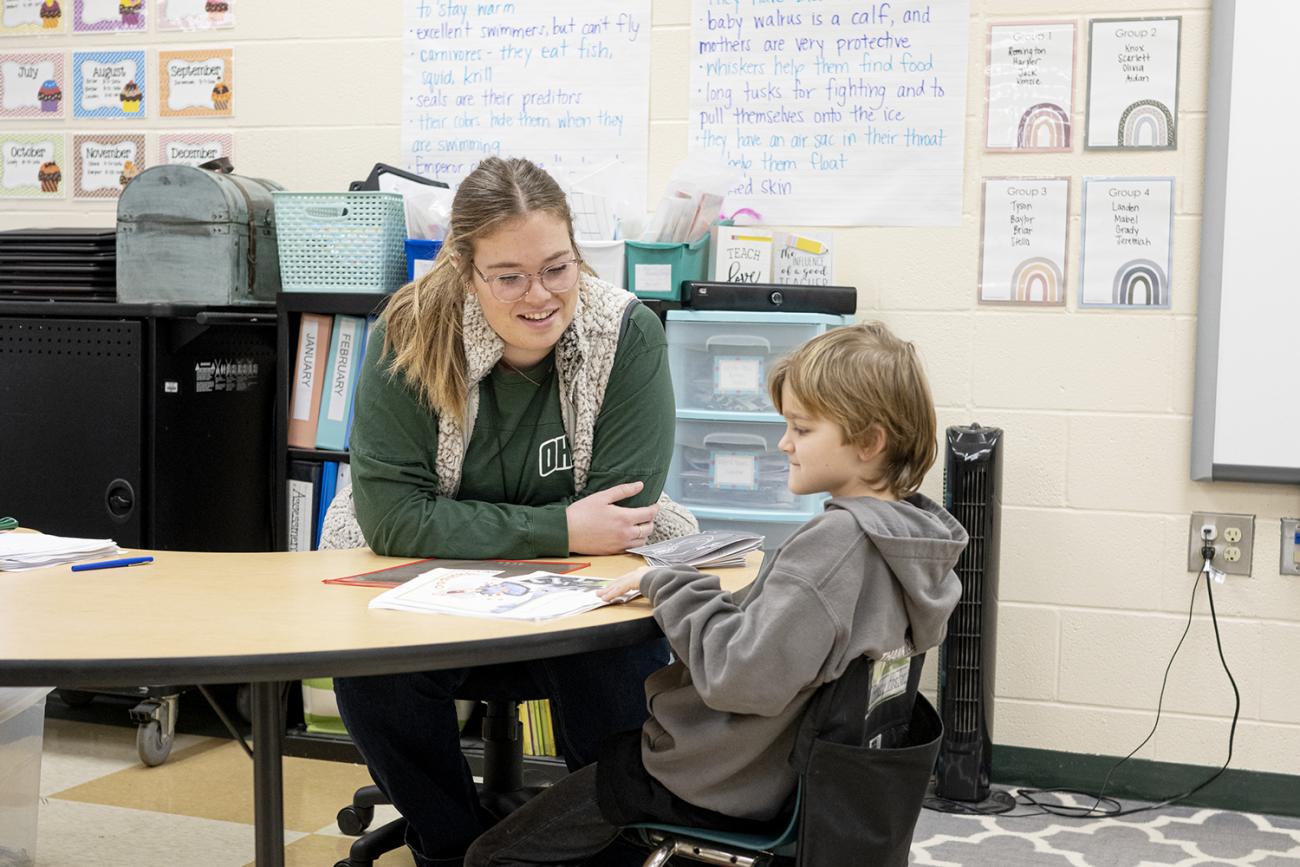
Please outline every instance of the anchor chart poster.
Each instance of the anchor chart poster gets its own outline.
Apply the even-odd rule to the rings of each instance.
[[[1089,81],[1085,146],[1090,148],[1173,149],[1177,146],[1177,105],[1181,17],[1133,19],[1095,19],[1090,22]]]
[[[1063,177],[1041,178],[985,178],[984,193],[981,270],[979,296],[980,303],[1015,303],[1064,306],[1069,198],[1069,179]]]
[[[1073,79],[1075,44],[1075,25],[1072,21],[991,25],[989,32],[986,148],[991,151],[1024,150],[1045,152],[1070,150],[1072,145]]]
[[[1084,178],[1081,257],[1080,307],[1111,307],[1170,308],[1174,177],[1104,178]]]

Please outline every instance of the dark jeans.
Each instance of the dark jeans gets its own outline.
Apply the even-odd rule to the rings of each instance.
[[[604,819],[598,806],[595,765],[590,765],[571,774],[526,803],[480,837],[471,847],[465,858],[465,867],[528,867],[590,864],[606,867],[639,867],[648,853],[636,849],[621,841],[615,842],[621,830]]]
[[[454,698],[497,700],[550,698],[557,745],[571,771],[595,761],[602,738],[619,731],[641,726],[647,715],[642,684],[647,676],[667,663],[667,643],[661,639],[633,646],[515,664],[417,673],[334,679],[339,711],[375,782],[409,823],[407,842],[421,866],[443,859],[458,859],[490,822],[479,806],[469,768],[460,750]]]

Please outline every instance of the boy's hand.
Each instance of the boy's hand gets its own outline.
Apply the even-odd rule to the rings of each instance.
[[[630,593],[639,592],[642,576],[654,567],[643,566],[613,580],[605,587],[597,591],[597,595],[606,602],[629,601],[629,599],[620,599]]]

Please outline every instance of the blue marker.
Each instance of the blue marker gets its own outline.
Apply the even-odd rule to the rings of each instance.
[[[95,570],[139,565],[153,562],[153,556],[138,556],[92,563],[73,565],[70,569],[75,572]]]

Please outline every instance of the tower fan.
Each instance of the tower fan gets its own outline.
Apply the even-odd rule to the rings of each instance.
[[[997,588],[1000,527],[1003,430],[974,424],[947,428],[944,470],[944,505],[968,533],[970,539],[955,568],[962,589],[960,600],[949,620],[947,634],[939,653],[938,690],[944,735],[937,763],[935,795],[955,801],[982,801],[989,795],[993,729]]]

